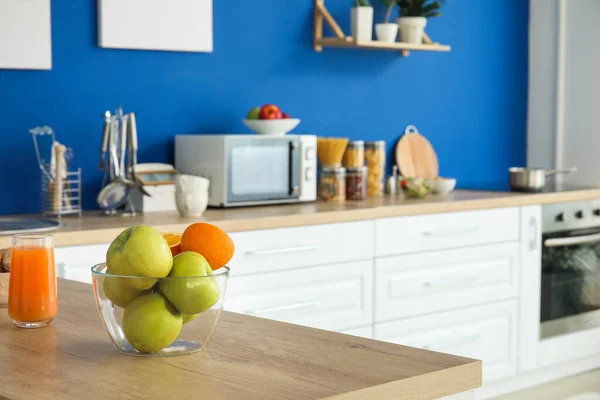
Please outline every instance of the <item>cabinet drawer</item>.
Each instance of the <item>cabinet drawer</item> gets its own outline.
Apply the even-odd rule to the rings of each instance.
[[[516,374],[517,308],[517,301],[509,301],[490,305],[473,307],[454,311],[379,324],[375,324],[374,331],[375,339],[482,360],[483,372],[483,382],[489,382],[511,376]]]
[[[376,220],[376,235],[377,239],[375,248],[376,256],[382,256],[418,252],[430,250],[451,248],[511,241],[517,241],[519,237],[519,208],[504,208],[503,209],[483,210],[419,216],[392,218]]]
[[[482,246],[457,250],[450,250],[381,258],[375,260],[375,318],[377,322],[435,312],[514,298],[518,297],[519,279],[519,243],[506,243],[496,245]]]
[[[225,310],[323,329],[336,331],[372,323],[372,292],[373,288],[372,275],[372,261],[359,262],[308,268],[304,268],[287,271],[230,278],[225,301]]]
[[[374,254],[374,221],[368,221],[321,225],[231,233],[236,246],[235,254],[230,263],[232,267],[232,276],[318,265],[372,259]]]
[[[372,339],[373,337],[373,327],[374,326],[370,325],[369,326],[340,330],[337,332],[349,335],[355,336]]]
[[[108,249],[111,244],[107,243],[105,244],[83,246],[61,247],[55,248],[55,260],[57,276],[61,278],[92,284],[91,277],[91,267],[96,264],[105,262]]]

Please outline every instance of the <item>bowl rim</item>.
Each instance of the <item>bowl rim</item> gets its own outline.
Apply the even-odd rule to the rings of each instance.
[[[110,274],[98,271],[99,268],[105,266],[107,269],[106,263],[100,263],[91,267],[91,271],[93,276],[98,277],[105,277],[126,278],[149,279],[177,279],[200,278],[206,278],[224,276],[228,277],[230,271],[230,267],[224,266],[215,271],[220,271],[222,272],[213,273],[212,275],[190,276],[181,276],[173,277],[169,276],[163,277],[132,276],[128,275],[122,275]],[[222,271],[220,270],[225,269]]]
[[[275,122],[288,121],[288,122],[297,121],[299,122],[302,121],[298,118],[288,118],[282,119],[284,118],[280,119],[243,119],[244,122],[249,121],[250,123],[261,122]]]

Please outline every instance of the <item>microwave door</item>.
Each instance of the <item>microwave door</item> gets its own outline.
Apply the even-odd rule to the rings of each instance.
[[[263,201],[278,201],[296,199],[300,197],[301,159],[300,142],[296,139],[285,139],[281,138],[267,139],[245,139],[231,142],[227,149],[227,204]]]

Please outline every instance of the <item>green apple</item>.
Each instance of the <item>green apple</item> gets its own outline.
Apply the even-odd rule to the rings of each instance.
[[[246,118],[250,120],[258,120],[261,109],[261,107],[253,107],[248,113]]]
[[[211,308],[219,300],[220,294],[220,289],[218,284],[212,275],[212,270],[208,262],[201,254],[195,252],[187,251],[181,253],[174,257],[173,266],[169,275],[169,278],[161,280],[159,284],[161,291],[174,306],[183,314],[197,314],[205,311]]]
[[[124,308],[136,297],[142,293],[142,292],[122,283],[125,279],[121,279],[113,277],[105,277],[103,283],[103,290],[106,297],[117,306]],[[110,274],[112,272],[106,271]]]
[[[172,306],[162,294],[158,293],[142,294],[130,302],[123,314],[123,331],[128,341],[132,347],[141,352],[148,353],[158,351],[167,347],[173,343],[179,335],[181,331],[183,323],[181,314],[176,310]]]
[[[108,269],[118,275],[159,278],[167,276],[172,268],[173,262],[172,254],[168,244],[160,232],[149,226],[137,226],[126,229],[114,239],[109,248],[106,261]],[[156,279],[141,279],[123,278],[120,283],[138,290],[149,289],[156,283]]]
[[[181,314],[182,316],[183,324],[189,323],[190,322],[194,320],[200,314]]]

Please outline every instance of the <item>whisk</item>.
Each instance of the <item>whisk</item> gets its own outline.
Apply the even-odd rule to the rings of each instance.
[[[322,166],[338,167],[341,166],[341,162],[348,143],[348,138],[325,138],[319,137],[317,140],[317,148],[318,158]]]

